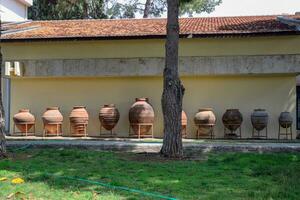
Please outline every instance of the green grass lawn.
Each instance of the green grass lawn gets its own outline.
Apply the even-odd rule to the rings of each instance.
[[[16,152],[12,158],[0,161],[0,177],[8,177],[7,181],[0,181],[0,199],[5,199],[16,192],[15,199],[76,199],[156,199],[149,197],[125,191],[114,190],[100,186],[75,180],[61,178],[56,176],[65,176],[78,177],[94,181],[99,181],[111,184],[115,186],[123,186],[148,192],[152,192],[180,199],[279,199],[300,199],[300,153],[270,153],[266,154],[248,153],[212,153],[200,156],[199,160],[166,161],[155,156],[140,155],[127,153],[101,152],[97,151],[68,149],[28,149],[23,151]],[[10,181],[18,176],[24,179],[26,183],[14,185]],[[55,173],[56,177],[46,175]]]

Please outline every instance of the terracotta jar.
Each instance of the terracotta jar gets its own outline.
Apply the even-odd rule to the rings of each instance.
[[[116,108],[114,104],[109,104],[111,105],[105,105],[100,109],[99,114],[99,119],[101,124],[105,129],[109,131],[113,129],[115,127],[119,120],[120,116],[118,109]]]
[[[199,133],[205,135],[209,134],[211,130],[210,124],[212,126],[215,126],[216,122],[216,117],[214,113],[212,108],[202,108],[198,110],[199,111],[195,114],[194,121],[195,125],[199,128]]]
[[[129,111],[129,121],[132,128],[135,134],[138,135],[138,126],[135,124],[142,123],[153,123],[154,121],[154,111],[152,107],[148,102],[148,98],[136,98],[136,102],[132,105]],[[144,134],[148,133],[151,128],[151,126],[145,125],[143,126],[141,126],[140,133],[142,135],[146,135]]]
[[[49,135],[57,135],[57,133],[61,133],[62,129],[63,117],[59,110],[59,107],[48,107],[42,116],[43,121],[45,130],[48,136]]]
[[[182,126],[185,126],[186,128],[187,124],[187,116],[184,110],[182,110],[182,114],[181,119],[182,117],[181,122]]]
[[[182,110],[181,122],[182,128],[182,137],[186,137],[187,135],[186,131],[187,127],[187,116],[184,110]]]
[[[291,112],[282,112],[279,117],[279,123],[281,127],[286,128],[290,128],[293,122],[293,119],[290,113]]]
[[[254,128],[258,131],[260,131],[266,128],[268,123],[268,118],[269,118],[268,114],[265,109],[255,109],[253,113],[251,115],[251,122]]]
[[[29,109],[20,109],[18,113],[14,115],[13,119],[15,124],[16,124],[17,128],[23,133],[27,132],[34,126],[35,122],[35,118],[33,114],[31,114]],[[24,124],[27,124],[27,128],[26,130],[26,125]]]
[[[243,121],[243,119],[242,115],[239,110],[240,109],[227,109],[222,118],[223,123],[226,128],[233,132],[234,131],[236,131],[241,125]]]
[[[72,131],[72,136],[84,136],[86,131],[85,129],[88,123],[89,117],[88,113],[85,106],[74,106],[72,111],[71,112],[69,117],[71,125],[73,132]]]

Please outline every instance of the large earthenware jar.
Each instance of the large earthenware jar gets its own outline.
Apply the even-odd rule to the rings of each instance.
[[[138,135],[138,128],[137,124],[145,124],[143,123],[152,124],[154,121],[154,111],[152,107],[148,102],[148,98],[136,98],[136,102],[132,105],[129,111],[129,121],[132,128],[135,134]],[[140,134],[143,135],[147,134],[151,128],[151,125],[144,125],[140,127]]]
[[[185,111],[182,110],[181,123],[181,125],[186,127],[187,125],[187,116],[185,112]]]
[[[74,106],[69,117],[70,119],[71,127],[73,131],[71,131],[72,136],[83,136],[85,135],[86,127],[88,123],[89,117],[88,113],[85,107],[86,106]]]
[[[101,124],[105,129],[109,131],[113,129],[115,127],[119,120],[120,116],[118,109],[116,108],[114,104],[108,104],[110,105],[105,105],[100,109],[99,114],[99,119]]]
[[[211,132],[211,127],[216,125],[216,117],[214,113],[212,108],[202,108],[198,110],[199,111],[195,114],[194,121],[195,125],[199,128],[199,133],[205,135],[206,135]]]
[[[59,133],[61,133],[63,120],[63,117],[59,110],[59,107],[48,107],[42,116],[43,121],[45,130],[48,136],[51,135],[56,135]]]
[[[288,128],[291,127],[292,123],[293,123],[293,119],[290,113],[291,112],[282,112],[279,117],[279,122],[280,126],[284,128]]]
[[[35,118],[33,114],[31,114],[29,109],[20,109],[18,113],[14,115],[13,119],[15,124],[19,130],[23,133],[27,132],[33,127],[35,122]],[[27,123],[27,128],[26,126]]]
[[[181,122],[182,128],[182,137],[186,137],[187,135],[186,131],[187,127],[187,116],[184,110],[182,110]]]
[[[268,118],[269,118],[268,114],[265,109],[255,109],[253,113],[251,115],[251,122],[254,128],[258,131],[260,131],[267,127],[268,122]]]
[[[222,118],[223,123],[226,128],[233,132],[234,131],[235,131],[241,126],[243,119],[242,115],[239,110],[240,109],[227,109]]]

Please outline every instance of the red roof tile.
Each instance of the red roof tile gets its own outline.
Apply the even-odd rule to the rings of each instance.
[[[119,20],[68,20],[46,21],[34,21],[22,24],[14,25],[7,25],[3,28],[8,30],[17,29],[24,30],[14,33],[2,34],[2,41],[19,40],[50,39],[97,39],[144,38],[163,38],[166,34],[166,19],[121,19]],[[278,16],[241,16],[237,17],[221,17],[199,18],[180,18],[180,33],[182,37],[192,34],[196,37],[200,37],[240,35],[283,34],[298,34],[295,29],[279,22],[276,18]],[[288,17],[296,19],[300,19],[300,15],[289,15]]]

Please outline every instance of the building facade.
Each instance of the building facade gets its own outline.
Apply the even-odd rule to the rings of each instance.
[[[42,134],[43,127],[41,117],[46,108],[50,106],[59,106],[64,117],[63,133],[67,136],[69,132],[69,115],[74,105],[86,105],[90,117],[88,128],[88,134],[92,136],[98,136],[100,125],[98,115],[100,107],[104,104],[115,103],[120,112],[120,120],[115,131],[120,138],[128,136],[129,123],[128,118],[128,112],[136,97],[148,97],[155,111],[154,133],[155,137],[162,137],[163,129],[163,119],[160,100],[162,92],[162,74],[164,66],[165,19],[147,20],[81,20],[32,22],[26,31],[22,31],[24,27],[18,26],[21,32],[3,34],[1,47],[5,62],[20,62],[22,66],[21,73],[17,76],[8,76],[11,80],[10,99],[10,130],[12,130],[12,116],[22,108],[28,108],[35,114],[37,121],[37,133]],[[222,121],[222,116],[228,108],[239,108],[243,115],[242,138],[251,138],[252,128],[250,117],[255,108],[265,108],[269,114],[269,122],[268,126],[269,138],[278,138],[278,118],[280,113],[284,111],[290,111],[294,119],[293,127],[294,137],[296,137],[296,77],[300,71],[300,36],[297,30],[278,21],[275,16],[253,17],[204,18],[180,19],[181,27],[179,55],[180,56],[179,67],[181,78],[186,89],[183,103],[183,107],[188,117],[188,137],[195,137],[196,129],[193,118],[198,109],[208,107],[213,108],[218,121],[215,129],[216,137],[221,139],[224,135],[224,127]],[[288,16],[295,19],[299,16]]]
[[[1,18],[1,22],[15,22],[26,21],[28,18],[27,13],[28,7],[32,6],[32,0],[1,0],[0,3]]]

